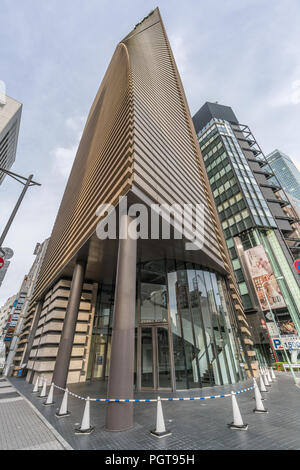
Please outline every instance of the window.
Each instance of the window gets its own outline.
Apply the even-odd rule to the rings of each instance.
[[[248,290],[247,286],[245,282],[241,282],[243,283],[239,283],[238,285],[240,292],[241,296],[242,295],[248,294]]]
[[[239,259],[236,259],[232,261],[232,263],[234,270],[241,269],[241,265],[240,264]]]

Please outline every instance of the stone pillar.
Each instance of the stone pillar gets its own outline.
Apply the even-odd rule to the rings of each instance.
[[[37,303],[31,329],[29,333],[28,339],[24,355],[22,361],[22,363],[27,364],[28,362],[31,350],[35,336],[37,328],[40,318],[42,310],[44,299],[42,299]],[[31,383],[33,381],[29,380],[30,384]],[[33,376],[35,374],[31,374],[33,378]]]
[[[66,385],[74,338],[79,307],[80,305],[81,293],[84,280],[84,277],[86,262],[81,260],[77,260],[75,265],[72,280],[68,303],[62,331],[61,337],[52,380],[57,385],[64,388]]]
[[[108,398],[133,398],[134,374],[134,349],[135,327],[136,291],[136,255],[137,241],[128,238],[119,240],[119,246],[114,308],[111,351],[110,366],[108,382]],[[111,431],[121,431],[129,429],[133,426],[133,403],[108,403],[106,417],[106,430]],[[128,224],[133,220],[126,215],[122,215],[120,231],[127,234]]]

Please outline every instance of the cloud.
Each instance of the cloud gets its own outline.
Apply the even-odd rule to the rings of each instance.
[[[72,132],[72,142],[68,147],[63,146],[59,146],[55,148],[51,151],[51,155],[53,160],[53,172],[57,173],[65,179],[69,176],[73,163],[82,134],[83,125],[85,121],[85,117],[84,116],[70,117],[65,120],[65,127]]]
[[[177,34],[171,34],[169,38],[170,43],[172,48],[172,50],[178,69],[180,73],[184,73],[186,70],[188,63],[188,54],[187,45],[183,38],[181,34],[175,33]]]
[[[54,160],[53,165],[54,171],[58,173],[65,178],[68,177],[74,160],[78,146],[78,142],[72,146],[68,148],[62,147],[58,147],[53,150],[52,153]]]
[[[275,107],[294,105],[300,104],[300,79],[292,80],[289,85],[285,84],[283,90],[275,94],[273,89],[270,98],[270,104]]]
[[[83,116],[78,117],[78,116],[76,117],[70,117],[66,119],[65,124],[68,128],[78,133],[79,131],[81,135],[82,127],[85,121],[85,117]]]
[[[292,88],[291,98],[291,102],[294,104],[300,104],[300,80],[295,80],[292,84],[291,88]]]

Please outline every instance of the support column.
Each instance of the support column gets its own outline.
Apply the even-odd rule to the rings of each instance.
[[[66,387],[68,373],[76,326],[83,282],[84,282],[84,275],[86,262],[81,260],[76,262],[74,269],[68,303],[62,331],[61,337],[52,380],[57,385],[64,388]]]
[[[108,382],[108,398],[133,398],[134,374],[134,349],[135,327],[136,291],[136,253],[137,241],[127,237],[127,239],[119,239],[119,245],[114,308],[111,351],[110,366]],[[133,426],[133,403],[108,403],[106,417],[106,430],[111,431],[121,431],[129,429]],[[121,222],[120,233],[127,233],[128,226],[132,219],[125,214],[121,218]]]

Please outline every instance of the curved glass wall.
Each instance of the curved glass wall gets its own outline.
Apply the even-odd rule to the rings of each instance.
[[[235,333],[235,322],[228,302],[226,286],[223,277],[194,264],[171,260],[158,260],[138,264],[137,269],[136,347],[135,370],[135,381],[137,390],[158,389],[182,389],[234,383],[245,378],[245,373],[240,366],[242,361],[239,347]],[[102,285],[99,289],[95,315],[88,373],[89,378],[104,378],[108,376],[113,308],[114,286]]]
[[[174,355],[174,369],[177,389],[234,383],[244,377],[240,367],[240,358],[229,315],[229,308],[226,298],[226,287],[223,279],[219,276],[190,263],[178,263],[174,261],[167,261],[168,292],[170,315],[170,327],[172,332]]]

